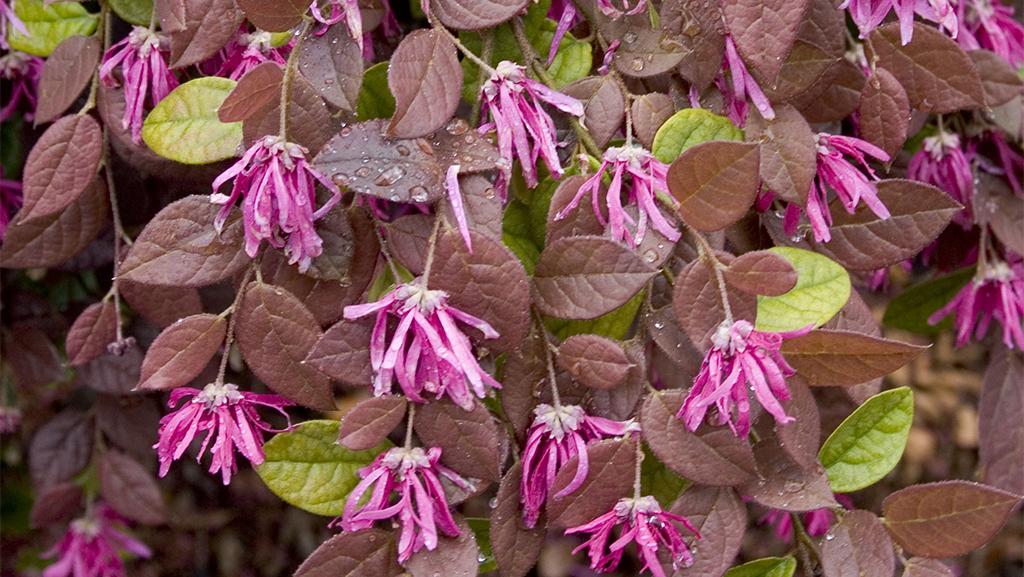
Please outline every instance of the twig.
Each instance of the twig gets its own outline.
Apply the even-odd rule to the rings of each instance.
[[[254,262],[246,271],[239,286],[238,291],[232,304],[226,312],[230,311],[230,315],[224,345],[224,349],[215,382],[218,385],[223,385],[228,361],[235,336],[235,327],[237,314],[242,302],[250,277],[259,266],[259,262]]]
[[[435,218],[434,226],[429,239],[428,250],[425,260],[423,273],[421,276],[421,283],[424,288],[428,287],[429,276],[432,268],[441,222],[441,215],[436,213]]]
[[[544,343],[545,354],[549,385],[552,396],[553,405],[557,411],[561,408],[560,394],[558,390],[557,379],[557,375],[554,366],[553,352],[557,350],[552,343],[549,335],[539,312],[535,308],[533,311],[534,320],[538,331],[542,336]]]
[[[406,432],[405,435],[404,448],[409,450],[412,446],[412,440],[414,429],[414,423],[416,408],[415,403],[411,402],[408,405],[408,412]]]
[[[294,45],[287,61],[282,81],[279,116],[279,136],[281,140],[287,141],[287,115],[290,102],[290,92],[301,47],[312,24],[312,20],[307,18],[304,22],[299,32],[295,45]]]

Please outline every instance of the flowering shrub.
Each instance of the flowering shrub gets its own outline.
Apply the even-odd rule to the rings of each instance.
[[[100,0],[96,3],[2,0],[0,264],[4,269],[0,430],[4,440],[3,574],[87,577],[188,574],[384,577],[640,574],[687,577],[964,575],[967,556],[992,542],[1024,497],[1024,152],[1024,26],[1010,4],[994,0],[486,0]],[[883,379],[925,355],[930,339],[949,334],[988,362],[981,385],[975,473],[908,485],[895,475],[914,423],[915,387]],[[567,557],[553,570],[545,552],[561,550]],[[229,534],[245,553],[220,545]]]

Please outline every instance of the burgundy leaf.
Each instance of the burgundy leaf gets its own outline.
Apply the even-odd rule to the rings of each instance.
[[[128,456],[115,450],[106,450],[100,459],[97,468],[101,494],[106,503],[119,513],[131,520],[146,525],[158,525],[167,521],[167,512],[161,493],[154,476],[141,465]]]
[[[555,216],[567,205],[572,201],[579,189],[589,178],[579,175],[564,177],[553,193],[548,212],[546,232],[546,244],[550,244],[562,238],[573,236],[599,236],[603,233],[605,228],[598,219],[589,203],[582,203],[570,212],[561,220],[556,220]]]
[[[24,205],[17,215],[17,222],[23,222],[56,214],[78,199],[94,181],[102,153],[102,132],[98,123],[89,115],[72,115],[60,119],[47,129],[32,148],[25,163],[23,180],[24,192]]]
[[[557,362],[560,367],[570,373],[575,380],[586,386],[597,389],[610,389],[618,386],[624,382],[630,366],[630,362],[621,346],[616,341],[597,335],[583,334],[573,336],[565,340],[558,348]]]
[[[154,10],[160,22],[160,26],[161,30],[167,33],[178,32],[185,29],[185,0],[154,0]]]
[[[796,420],[784,426],[775,426],[774,422],[762,418],[757,424],[763,427],[772,427],[782,449],[791,460],[804,469],[814,467],[817,462],[817,456],[820,444],[821,430],[821,419],[816,399],[811,391],[797,376],[788,382],[791,399],[781,403],[786,414],[792,417]]]
[[[905,90],[898,80],[884,68],[876,68],[862,90],[858,109],[861,137],[877,146],[894,158],[902,148],[907,136],[910,117],[910,104]]]
[[[380,444],[402,421],[405,415],[408,403],[404,397],[387,395],[380,397],[369,398],[358,403],[342,418],[338,440],[339,444],[349,449],[358,451],[370,449]]]
[[[619,500],[631,494],[636,460],[636,440],[630,438],[608,439],[590,444],[587,448],[589,471],[580,488],[563,498],[554,497],[573,480],[578,464],[578,457],[573,457],[558,472],[547,505],[547,514],[550,526],[557,528],[565,528],[584,524],[611,510]]]
[[[435,0],[430,5],[430,9],[445,26],[459,30],[477,30],[493,27],[510,19],[521,12],[527,5],[529,0]]]
[[[305,147],[311,156],[316,153],[336,134],[341,122],[332,116],[319,92],[301,75],[294,75],[292,80],[286,120],[287,140]],[[264,107],[243,122],[243,140],[246,147],[250,146],[265,135],[279,133],[280,115],[280,99],[275,99],[270,107]]]
[[[502,479],[498,489],[495,504],[490,515],[490,542],[500,577],[525,577],[535,565],[540,554],[546,532],[542,525],[529,530],[523,526],[520,505],[520,487],[522,467],[521,463],[515,463]]]
[[[306,38],[299,56],[299,69],[303,75],[326,101],[344,111],[355,112],[364,70],[363,56],[359,42],[351,37],[346,27],[334,25],[322,34],[310,33]],[[391,61],[394,66],[394,56]]]
[[[68,362],[70,366],[80,366],[106,353],[108,345],[116,339],[116,327],[119,320],[116,315],[113,299],[106,299],[88,307],[78,316],[68,332],[66,343]]]
[[[1024,387],[1020,386],[1024,379],[1024,359],[1019,352],[1002,348],[993,355],[984,374],[979,405],[979,458],[983,480],[987,483],[1015,494],[1024,494],[1024,477],[1020,473],[1024,468],[1024,421],[1017,416],[1024,414]]]
[[[426,214],[408,214],[400,217],[385,225],[388,246],[393,257],[415,275],[422,274],[434,225],[434,216]]]
[[[331,379],[354,386],[367,386],[371,384],[373,376],[369,351],[372,326],[370,322],[356,322],[344,320],[332,326],[320,336],[309,352],[303,362],[319,371]]]
[[[1024,203],[1020,203],[1020,198],[1010,189],[1009,184],[1005,179],[980,171],[977,176],[975,196],[972,200],[976,221],[980,223],[986,223],[996,238],[1011,250],[1019,254],[1024,252],[1024,227],[1019,226],[1024,220]]]
[[[145,285],[122,280],[119,284],[120,296],[130,305],[132,309],[147,321],[158,327],[167,327],[182,318],[202,312],[202,304],[199,293],[195,288],[174,286],[159,286]]]
[[[579,80],[563,88],[564,93],[581,101],[584,105],[584,118],[585,124],[598,146],[605,146],[619,130],[625,118],[626,101],[617,83],[609,76],[591,76]]]
[[[455,517],[460,531],[460,536],[456,538],[440,536],[437,547],[432,551],[424,548],[412,555],[405,567],[412,577],[434,577],[440,575],[447,577],[477,577],[479,569],[479,552],[474,533],[467,523],[459,517]]]
[[[1005,104],[1021,93],[1024,82],[1018,75],[1015,69],[1002,57],[988,50],[972,50],[967,53],[971,59],[982,81],[986,107],[995,107]]]
[[[957,480],[915,485],[896,491],[885,498],[882,506],[886,526],[894,539],[908,554],[932,558],[944,558],[964,555],[987,544],[1003,526],[1021,498],[1006,491],[978,483]]]
[[[237,122],[246,120],[274,106],[280,97],[281,85],[284,74],[279,64],[272,62],[264,62],[244,75],[225,99],[218,110],[218,117],[221,122]]]
[[[719,288],[707,264],[699,259],[689,263],[677,277],[673,293],[673,306],[679,326],[686,334],[699,352],[709,347],[711,335],[725,319]],[[727,293],[733,314],[738,318],[754,322],[757,303],[755,296],[735,290],[726,285]],[[719,254],[718,259],[730,266],[734,257]]]
[[[459,172],[461,176],[498,169],[501,160],[497,149],[488,138],[481,136],[463,119],[455,117],[442,128],[420,140],[416,141],[418,146],[424,146],[424,150],[428,150],[423,141],[428,141],[439,164],[445,173],[450,166],[457,164],[461,167]],[[492,184],[488,196],[493,200],[497,196]],[[463,178],[459,181],[467,180]]]
[[[768,122],[756,114],[751,114],[746,129],[747,139],[760,143],[761,151],[759,171],[762,179],[767,188],[784,199],[801,205],[805,203],[812,182],[816,174],[817,158],[817,139],[803,115],[788,105],[775,106],[776,117]]]
[[[145,390],[167,390],[186,385],[198,376],[221,348],[226,332],[227,322],[224,316],[208,314],[198,314],[181,319],[163,331],[150,346],[143,362],[138,388]]]
[[[631,112],[635,136],[640,143],[649,149],[653,146],[653,142],[657,131],[674,112],[674,104],[670,96],[658,92],[642,95],[632,101]]]
[[[388,84],[396,102],[396,110],[388,127],[388,135],[404,138],[413,138],[427,135],[444,126],[454,113],[459,101],[463,75],[455,47],[445,34],[432,30],[416,30],[404,37],[388,64]]]
[[[694,564],[687,569],[692,575],[704,577],[721,577],[732,565],[741,545],[747,522],[746,507],[733,489],[724,487],[691,486],[671,506],[669,510],[673,513],[685,516],[697,529],[701,536],[699,540],[688,534],[684,536],[694,556]]]
[[[261,29],[270,32],[285,32],[290,30],[300,23],[310,8],[310,3],[305,0],[236,0],[239,8],[243,11],[245,16],[252,24]]]
[[[111,354],[104,354],[78,368],[77,373],[77,383],[86,385],[99,392],[115,395],[130,394],[139,382],[140,372],[143,361],[143,354],[137,346],[130,346],[121,355]]]
[[[799,109],[809,123],[839,122],[857,110],[866,81],[865,75],[858,66],[844,59],[840,59],[827,75],[831,80],[823,91],[812,90],[801,94],[792,100],[792,104]]]
[[[711,0],[700,4],[686,0],[666,0],[662,6],[662,25],[665,30],[672,32],[672,41],[679,43],[685,56],[678,65],[680,75],[702,92],[712,83],[720,70],[725,47],[724,38],[724,27],[721,0]]]
[[[312,259],[310,266],[303,274],[318,280],[322,280],[344,282],[348,280],[355,250],[355,233],[346,212],[339,210],[335,210],[330,212],[316,223],[316,230],[322,241],[322,254]]]
[[[849,331],[819,329],[805,335],[785,340],[782,345],[782,352],[786,359],[810,386],[844,386],[860,384],[888,374],[909,363],[928,347],[920,346]]]
[[[826,538],[821,547],[821,557],[822,567],[825,577],[860,577],[868,575],[891,576],[895,569],[895,558],[892,541],[878,517],[869,511],[855,510],[846,513],[839,524],[829,531],[830,538]]]
[[[91,415],[72,409],[66,409],[47,422],[34,433],[28,450],[29,470],[34,484],[39,488],[70,480],[88,465],[91,457],[94,439],[94,424]]]
[[[122,449],[139,461],[145,463],[155,461],[155,452],[153,448],[157,441],[158,424],[162,414],[158,403],[146,396],[138,395],[119,396],[103,394],[97,396],[96,407],[96,424],[110,443]],[[132,382],[138,382],[136,377]]]
[[[30,527],[35,528],[41,528],[51,524],[55,525],[70,520],[80,508],[83,495],[82,489],[77,483],[67,482],[46,487],[38,491],[30,512]]]
[[[692,227],[702,231],[713,231],[722,229],[737,221],[749,210],[757,195],[759,180],[760,147],[756,144],[725,141],[713,141],[697,145],[686,150],[670,165],[667,176],[668,189],[680,204],[678,211],[683,220]]]
[[[394,533],[374,528],[354,532],[347,532],[336,535],[321,544],[302,564],[295,572],[295,577],[395,577],[403,571],[397,563],[397,549]]]
[[[120,268],[120,278],[144,284],[193,287],[210,285],[231,277],[243,269],[250,261],[243,249],[243,225],[240,211],[233,209],[219,235],[214,228],[213,221],[220,207],[210,203],[207,196],[188,196],[172,203],[159,212],[147,225],[135,241]]]
[[[558,318],[575,319],[593,319],[618,308],[639,292],[656,271],[629,249],[610,240],[594,236],[579,236],[560,239],[544,249],[535,268],[533,293],[536,305],[542,313]]]
[[[808,0],[723,0],[723,11],[725,22],[741,56],[761,82],[772,84],[776,78],[795,41],[809,3]]]
[[[903,577],[954,577],[956,573],[941,561],[917,557],[912,557],[905,563]]]
[[[826,507],[832,508],[839,506],[832,493],[824,468],[817,460],[810,466],[806,467],[796,463],[780,445],[777,436],[771,435],[769,430],[769,435],[754,446],[754,455],[757,465],[758,479],[747,483],[739,489],[741,493],[756,502],[767,507],[794,512],[804,512]]]
[[[589,397],[588,409],[590,413],[598,416],[615,420],[626,420],[633,417],[636,407],[648,384],[647,377],[647,365],[643,342],[638,340],[632,340],[623,344],[623,349],[629,364],[624,383],[612,389],[595,389],[588,391]]]
[[[545,361],[545,342],[538,336],[531,334],[517,351],[509,354],[501,376],[502,388],[499,395],[503,411],[512,429],[520,438],[532,421],[534,408],[540,395],[539,389],[546,384],[548,376]]]
[[[685,395],[682,391],[673,390],[648,395],[641,409],[641,419],[645,441],[654,453],[669,469],[686,478],[698,483],[715,486],[734,486],[748,481],[755,475],[755,463],[751,447],[746,440],[735,437],[727,427],[710,427],[704,424],[695,434],[688,431],[684,423],[676,417]]]
[[[500,463],[499,430],[489,411],[481,404],[475,404],[473,410],[467,411],[448,401],[436,401],[419,407],[414,423],[416,433],[425,446],[436,446],[442,449],[441,462],[463,475],[491,482],[500,480]]]
[[[323,333],[312,314],[299,300],[282,288],[253,281],[246,287],[237,318],[236,338],[243,357],[257,377],[275,391],[302,405],[319,410],[335,409],[332,388],[328,378],[303,361]]]
[[[600,33],[609,42],[619,40],[620,44],[614,55],[613,64],[618,71],[625,76],[643,78],[659,75],[673,70],[687,55],[671,30],[663,29],[651,29],[651,19],[645,11],[641,13],[612,20],[600,15]]]
[[[34,326],[21,324],[11,327],[9,331],[4,331],[2,344],[3,352],[3,360],[12,371],[20,388],[24,390],[34,390],[64,378],[65,369],[56,348],[44,331]]]
[[[810,0],[802,24],[798,30],[793,48],[783,63],[775,83],[761,85],[772,102],[785,102],[796,98],[811,97],[826,90],[838,71],[836,66],[842,62],[845,49],[845,11],[837,9],[835,3],[830,0]]]
[[[46,59],[39,81],[38,96],[34,120],[36,124],[48,123],[65,112],[75,101],[91,81],[100,57],[100,40],[98,36],[71,36],[60,43]]]
[[[756,251],[741,255],[728,266],[723,272],[725,281],[736,288],[748,294],[774,296],[784,294],[793,288],[797,281],[797,273],[791,264],[783,258],[768,251]]]
[[[171,65],[177,69],[199,63],[214,55],[236,35],[246,15],[236,6],[236,0],[184,0],[184,29],[171,34]],[[296,0],[286,0],[291,3]]]

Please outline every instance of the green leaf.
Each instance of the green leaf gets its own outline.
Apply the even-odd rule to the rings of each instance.
[[[372,66],[365,70],[356,106],[356,113],[359,120],[386,119],[392,117],[395,111],[395,100],[390,91],[387,79],[389,61],[383,61]]]
[[[819,458],[826,471],[832,491],[839,493],[852,492],[872,485],[891,471],[899,461],[904,450],[913,418],[914,408],[913,392],[906,386],[877,394],[869,399],[842,422],[824,443],[819,453]]]
[[[975,273],[975,267],[970,267],[946,276],[929,280],[910,287],[894,298],[887,306],[882,323],[888,327],[900,329],[920,334],[932,335],[952,328],[953,314],[936,325],[929,324],[928,319],[931,315],[951,301],[960,290],[970,282]]]
[[[688,108],[676,112],[658,130],[653,141],[652,152],[663,163],[671,163],[686,149],[701,143],[714,140],[742,141],[744,137],[743,131],[736,127],[728,118],[714,114],[704,109]]]
[[[521,261],[528,274],[532,275],[540,254],[540,248],[533,241],[530,207],[516,198],[509,202],[505,211],[502,223],[503,235],[503,242]]]
[[[497,564],[494,558],[492,546],[490,539],[490,519],[486,518],[481,518],[471,517],[466,519],[467,522],[474,534],[479,550],[478,563],[479,561],[479,572],[481,574],[493,571],[497,571]]]
[[[233,80],[216,77],[202,77],[178,86],[151,111],[145,120],[142,131],[143,140],[157,155],[186,164],[206,164],[234,157],[242,140],[242,122],[224,123],[219,120],[217,110],[237,83]]]
[[[113,11],[122,19],[132,24],[143,26],[148,26],[151,18],[153,7],[153,0],[107,0]]]
[[[797,564],[795,558],[791,556],[785,557],[773,557],[758,559],[730,569],[726,572],[724,577],[792,577],[795,572]]]
[[[642,291],[618,308],[597,318],[589,320],[568,320],[545,317],[545,323],[552,332],[561,339],[580,334],[594,334],[607,337],[616,340],[624,340],[644,300],[645,291]]]
[[[648,448],[644,447],[645,456],[642,465],[642,494],[647,495],[652,495],[666,510],[691,483],[667,468]]]
[[[8,41],[12,49],[43,57],[48,56],[62,41],[71,36],[80,35],[89,36],[95,31],[98,21],[98,15],[90,13],[77,2],[55,3],[46,7],[42,0],[18,0],[14,5],[14,11],[24,24],[28,34],[23,34],[15,30],[13,26],[8,27]]]
[[[826,323],[846,304],[851,292],[850,276],[843,267],[825,256],[806,250],[787,247],[775,247],[769,250],[789,261],[798,273],[797,283],[788,293],[774,297],[759,296],[758,301],[756,326],[759,331],[780,332],[796,330],[812,324],[817,327]]]
[[[287,503],[318,515],[337,516],[342,514],[347,496],[360,480],[358,470],[372,462],[378,454],[392,447],[391,443],[386,441],[376,448],[364,451],[350,451],[337,444],[340,423],[336,420],[311,420],[300,424],[290,431],[277,434],[265,444],[265,462],[256,469],[267,486]]]

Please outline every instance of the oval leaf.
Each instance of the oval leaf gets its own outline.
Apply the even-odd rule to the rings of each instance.
[[[38,124],[49,122],[65,112],[74,102],[91,81],[100,57],[100,39],[96,36],[71,36],[63,41],[46,60],[39,80],[38,95],[34,121]]]
[[[920,346],[849,331],[821,329],[802,336],[783,340],[782,351],[786,359],[809,386],[846,386],[860,384],[886,375],[909,363],[928,347]]]
[[[246,18],[254,25],[263,30],[270,32],[287,32],[303,21],[303,17],[310,9],[310,3],[305,0],[236,0],[239,8],[244,12]]]
[[[279,100],[284,74],[279,64],[272,62],[265,62],[251,70],[242,77],[222,102],[217,111],[219,120],[224,123],[238,122],[243,121],[267,109]]]
[[[471,411],[467,411],[448,401],[438,401],[421,406],[417,412],[414,426],[418,437],[426,446],[436,446],[442,449],[441,462],[449,467],[466,476],[492,482],[500,480],[500,464],[499,429],[488,411],[482,404],[475,404]]]
[[[830,530],[821,547],[821,557],[822,567],[825,577],[861,577],[870,575],[887,576],[893,575],[895,568],[895,558],[892,541],[879,518],[869,511],[855,510],[845,514],[839,524]]]
[[[687,224],[701,231],[716,231],[734,223],[747,213],[757,194],[759,179],[760,150],[758,144],[720,141],[711,141],[691,148],[672,162],[667,174],[668,189],[679,202],[678,213]]]
[[[775,105],[776,117],[771,120],[764,120],[757,114],[750,115],[746,129],[748,141],[758,141],[761,147],[760,174],[765,186],[785,200],[803,205],[806,201],[809,189],[816,174],[817,162],[817,140],[807,121],[801,113],[787,105]]]
[[[774,83],[784,62],[795,42],[808,5],[808,0],[724,0],[722,3],[725,22],[740,54],[747,65],[752,68],[761,82]]]
[[[116,327],[119,320],[116,315],[114,304],[112,298],[90,305],[75,320],[68,332],[66,343],[68,362],[69,366],[80,366],[106,353],[108,345],[116,339]]]
[[[684,516],[696,527],[701,536],[699,540],[688,534],[683,534],[694,555],[694,564],[687,569],[691,574],[703,577],[721,577],[731,565],[740,549],[747,522],[746,507],[734,490],[728,488],[695,486],[686,490],[671,506],[670,512]]]
[[[225,123],[218,116],[218,110],[235,87],[237,82],[226,78],[212,77],[202,77],[187,82],[177,87],[148,114],[143,125],[142,136],[145,143],[152,151],[161,156],[185,164],[206,164],[234,157],[242,139],[242,124],[237,122]]]
[[[393,533],[373,528],[352,532],[346,532],[332,537],[320,545],[297,569],[294,577],[393,577],[401,573],[401,568],[397,563],[397,547]]]
[[[86,413],[70,409],[66,409],[51,419],[34,432],[28,450],[29,471],[36,487],[44,487],[70,480],[88,465],[92,455],[93,444],[95,439],[93,418]]]
[[[755,560],[733,568],[726,572],[725,577],[793,577],[797,566],[796,559],[792,557],[769,557]]]
[[[30,152],[25,164],[24,184],[24,205],[18,213],[18,222],[49,216],[59,212],[80,197],[96,178],[102,151],[102,132],[97,122],[89,115],[73,115],[62,118],[47,129]]]
[[[741,255],[729,265],[723,273],[726,282],[744,292],[755,295],[778,296],[786,293],[795,287],[798,276],[792,265],[785,259],[773,253],[766,251],[756,251]]]
[[[502,479],[497,492],[495,505],[490,514],[490,540],[493,553],[501,577],[525,577],[535,565],[541,552],[546,533],[543,526],[528,530],[523,526],[520,505],[520,488],[522,467],[521,463],[515,463]]]
[[[984,375],[979,404],[979,457],[982,473],[981,479],[989,484],[1017,494],[1024,494],[1024,476],[1019,474],[1024,468],[1024,420],[1015,417],[1019,414],[1024,414],[1024,387],[1019,386],[1024,380],[1024,359],[1019,352],[1003,349],[994,354]]]
[[[392,56],[388,69],[388,84],[396,102],[396,110],[388,127],[388,134],[405,139],[424,136],[442,127],[453,115],[459,101],[463,75],[455,47],[447,36],[433,30],[417,30],[404,37]]]
[[[636,460],[636,439],[607,439],[591,444],[586,448],[590,467],[581,487],[571,494],[559,499],[555,496],[573,480],[577,467],[579,457],[573,457],[559,470],[551,489],[547,507],[547,514],[550,526],[565,528],[586,523],[611,510],[618,500],[631,494]]]
[[[657,159],[667,164],[677,159],[681,153],[694,146],[711,141],[741,141],[744,133],[727,118],[699,108],[687,108],[674,113],[661,124],[653,138],[651,150]]]
[[[408,404],[404,397],[388,395],[364,400],[357,404],[342,418],[338,441],[343,447],[354,450],[364,450],[372,448],[386,440],[388,435],[401,423],[404,418]]]
[[[560,367],[570,373],[577,382],[589,387],[599,389],[610,389],[618,386],[624,382],[631,364],[621,346],[613,340],[601,336],[584,334],[570,337],[559,346],[557,360]]]
[[[11,49],[42,57],[48,56],[67,38],[78,35],[85,36],[91,35],[97,27],[98,15],[90,13],[78,2],[54,3],[46,3],[42,0],[18,0],[7,5],[24,25],[26,34],[13,26],[5,33]]]
[[[906,91],[896,78],[884,68],[876,68],[861,92],[858,111],[859,115],[861,137],[880,148],[894,158],[902,148],[907,136],[911,110]]]
[[[762,296],[758,298],[756,328],[763,331],[780,332],[800,329],[809,325],[820,326],[827,322],[841,310],[849,298],[851,287],[849,275],[843,267],[826,257],[807,250],[785,247],[776,247],[769,250],[790,262],[798,275],[796,286],[785,294],[775,297]]]
[[[325,375],[334,380],[356,386],[369,386],[373,377],[369,351],[372,326],[369,322],[359,322],[341,321],[329,328],[317,341],[309,352],[304,362],[315,368]]]
[[[476,30],[493,27],[506,21],[518,14],[527,6],[530,0],[485,0],[481,1],[463,0],[436,0],[429,5],[432,11],[444,25],[459,30]]]
[[[145,390],[167,390],[186,385],[199,376],[221,347],[226,333],[227,323],[223,316],[208,314],[198,314],[180,320],[163,331],[150,346],[143,361],[141,373],[137,388]]]
[[[306,36],[299,58],[299,69],[321,97],[333,105],[348,112],[355,112],[364,72],[364,63],[360,43],[352,38],[345,26],[331,26],[324,34],[313,32]]]
[[[119,513],[131,520],[146,525],[159,525],[167,521],[167,511],[155,477],[141,465],[130,457],[116,450],[107,450],[101,457],[97,468],[101,495],[106,503]]]

